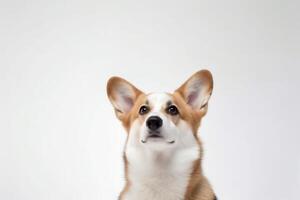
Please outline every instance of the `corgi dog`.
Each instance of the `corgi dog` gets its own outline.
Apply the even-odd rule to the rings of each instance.
[[[177,89],[172,93],[145,93],[124,79],[119,77],[114,77],[110,78],[107,84],[107,95],[114,108],[115,113],[117,117],[122,123],[127,133],[127,138],[124,150],[125,179],[126,183],[124,188],[119,196],[119,200],[217,200],[212,188],[205,176],[203,174],[201,165],[203,153],[201,141],[198,134],[198,130],[202,118],[207,112],[208,104],[213,88],[213,81],[212,74],[207,70],[201,70],[193,75]]]

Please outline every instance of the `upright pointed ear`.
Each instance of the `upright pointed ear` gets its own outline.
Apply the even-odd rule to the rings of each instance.
[[[213,87],[213,81],[212,74],[207,70],[201,70],[192,75],[185,83],[178,88],[175,92],[178,92],[183,98],[188,105],[192,107],[193,110],[202,111],[206,111],[209,99],[212,93]]]
[[[143,92],[138,89],[127,81],[119,77],[113,77],[108,80],[107,87],[107,95],[115,110],[116,116],[121,120],[124,115],[130,112],[135,102],[139,95],[143,93]]]

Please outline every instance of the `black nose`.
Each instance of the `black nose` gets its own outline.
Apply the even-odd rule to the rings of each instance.
[[[155,131],[161,127],[163,122],[162,123],[162,119],[160,117],[156,116],[152,116],[148,118],[146,122],[147,127],[151,130],[154,131]]]

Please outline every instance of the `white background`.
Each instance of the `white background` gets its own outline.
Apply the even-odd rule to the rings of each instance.
[[[106,96],[106,82],[111,75],[120,75],[146,91],[172,91],[193,73],[202,68],[209,68],[214,75],[215,87],[209,106],[208,114],[203,121],[200,131],[205,147],[204,169],[220,200],[300,200],[300,185],[299,86],[299,47],[300,23],[299,4],[294,1],[265,0],[261,1],[161,1],[49,1],[2,1],[0,5],[0,150],[0,200],[115,200],[123,185],[122,147],[125,141],[125,132],[114,115],[113,110]]]

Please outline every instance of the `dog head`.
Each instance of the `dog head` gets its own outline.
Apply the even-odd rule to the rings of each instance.
[[[187,146],[193,143],[199,142],[197,137],[197,133],[202,117],[207,113],[208,102],[212,92],[213,86],[213,81],[211,73],[206,70],[201,70],[193,75],[176,90],[172,93],[151,93],[147,94],[138,89],[127,81],[119,77],[111,77],[107,84],[107,94],[114,108],[117,118],[121,120],[128,134],[128,138],[127,142],[134,146],[159,151],[167,149],[174,149]]]

